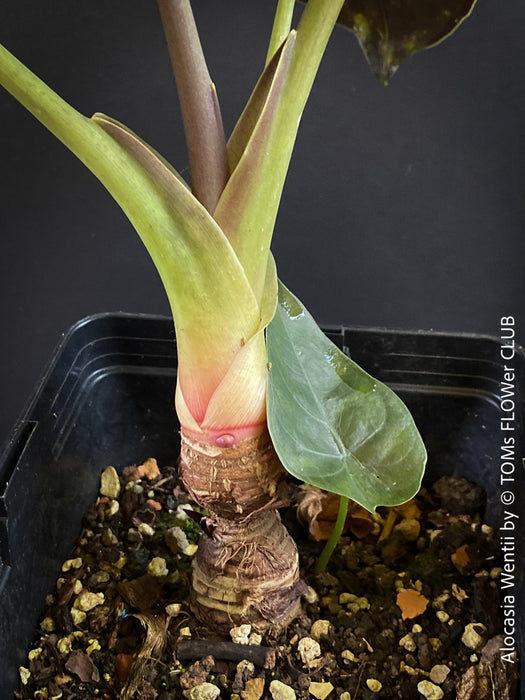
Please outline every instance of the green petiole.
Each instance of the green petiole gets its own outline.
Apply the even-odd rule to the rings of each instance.
[[[275,16],[265,65],[269,64],[271,60],[290,32],[295,2],[295,0],[279,0]]]
[[[332,533],[325,546],[316,564],[315,571],[316,574],[322,573],[326,571],[327,564],[335,549],[343,531],[347,516],[349,499],[347,497],[341,496],[338,514]]]

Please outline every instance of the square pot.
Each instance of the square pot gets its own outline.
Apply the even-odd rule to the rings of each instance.
[[[79,533],[84,512],[97,496],[101,471],[110,464],[118,468],[155,456],[160,464],[175,463],[179,451],[178,429],[173,402],[176,378],[176,344],[170,318],[123,314],[102,314],[79,321],[65,336],[0,458],[0,680],[0,697],[9,699],[19,684],[18,667],[27,663],[27,650],[44,607],[45,596],[52,588]],[[522,462],[525,362],[523,351],[515,349],[510,359],[499,338],[343,327],[324,330],[330,338],[371,374],[392,387],[408,405],[430,453],[426,479],[458,474],[485,487],[488,497],[485,521],[496,529],[505,528],[505,513],[523,514],[525,478]],[[516,564],[507,593],[516,596],[516,613],[520,611],[525,591],[525,544],[516,531],[501,530],[501,534],[514,536],[517,551],[508,559]],[[525,655],[525,625],[518,614],[515,640],[521,660]],[[506,436],[515,438],[511,449],[502,450]]]

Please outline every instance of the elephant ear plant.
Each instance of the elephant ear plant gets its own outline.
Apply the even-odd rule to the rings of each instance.
[[[284,502],[281,485],[287,471],[299,479],[341,495],[341,522],[349,497],[369,509],[406,502],[419,488],[426,458],[424,446],[406,406],[385,386],[373,379],[326,339],[300,301],[279,282],[270,247],[278,206],[300,119],[326,44],[338,19],[356,33],[376,73],[384,83],[404,57],[448,35],[471,10],[472,0],[423,3],[413,0],[390,4],[387,0],[308,0],[296,30],[290,30],[294,0],[279,0],[266,66],[229,140],[225,140],[216,90],[207,71],[189,0],[158,0],[177,85],[189,153],[191,186],[152,148],[121,123],[99,113],[87,119],[71,107],[4,49],[0,48],[0,82],[83,161],[115,198],[144,242],[160,274],[170,302],[176,329],[179,363],[175,403],[181,426],[180,474],[191,496],[207,511],[208,533],[201,538],[193,569],[193,608],[202,621],[218,627],[246,621],[261,629],[286,625],[298,611],[304,586],[300,580],[296,546],[279,519],[277,507]]]

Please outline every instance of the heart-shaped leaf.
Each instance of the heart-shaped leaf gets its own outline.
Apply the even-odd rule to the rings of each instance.
[[[472,11],[477,0],[395,0],[345,0],[338,22],[355,33],[372,69],[380,81],[386,84],[403,61],[417,51],[431,47],[439,43],[452,33]]]
[[[381,505],[395,505],[410,499],[419,488],[426,460],[426,451],[412,417],[403,402],[385,385],[374,379],[343,353],[325,336],[299,300],[280,283],[278,310],[267,330],[267,343],[270,365],[267,404],[269,430],[277,453],[288,472],[303,481],[323,489],[351,498],[370,511]]]

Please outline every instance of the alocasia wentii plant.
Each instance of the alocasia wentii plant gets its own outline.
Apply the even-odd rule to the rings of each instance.
[[[81,159],[114,196],[145,243],[165,286],[175,321],[179,358],[176,406],[181,426],[181,475],[190,493],[208,512],[208,533],[202,537],[194,563],[193,606],[200,618],[217,625],[248,620],[260,628],[285,623],[297,612],[304,587],[299,579],[296,546],[281,523],[276,507],[282,502],[280,486],[286,470],[302,480],[355,500],[370,510],[407,501],[419,487],[427,455],[409,411],[389,389],[369,376],[327,340],[299,301],[279,281],[270,248],[279,202],[301,116],[328,39],[338,20],[353,29],[380,79],[385,82],[403,58],[447,36],[471,10],[473,0],[449,0],[424,6],[415,0],[362,2],[338,0],[308,0],[296,30],[291,30],[293,0],[279,0],[265,68],[228,142],[224,134],[216,89],[209,76],[188,0],[158,0],[179,93],[189,153],[191,188],[156,151],[119,122],[100,114],[86,119],[0,46],[0,82]]]

